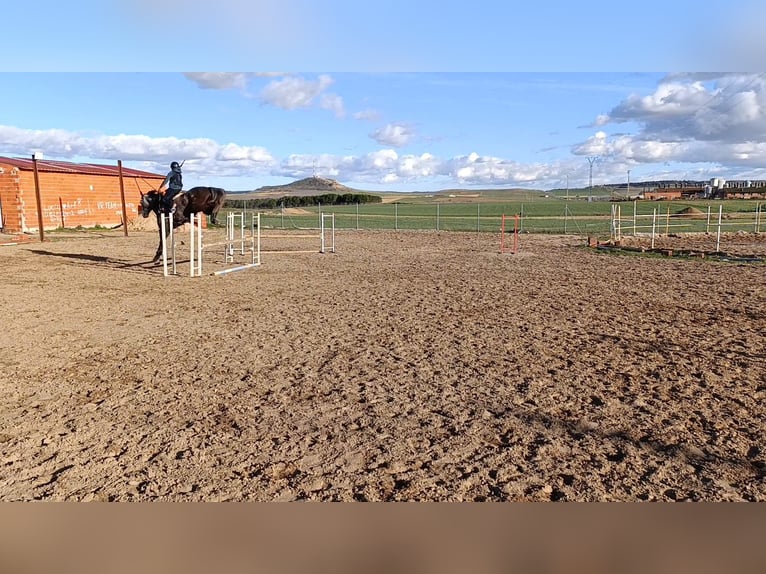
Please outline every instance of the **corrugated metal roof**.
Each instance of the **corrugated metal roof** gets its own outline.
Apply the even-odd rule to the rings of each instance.
[[[41,172],[53,172],[92,175],[103,175],[116,176],[120,173],[117,165],[110,165],[86,163],[76,163],[42,159],[37,160],[37,169]],[[25,158],[13,158],[0,156],[0,164],[7,164],[22,170],[33,171],[33,160]],[[123,165],[122,170],[123,176],[130,177],[148,177],[159,178],[164,177],[164,175],[128,168]]]

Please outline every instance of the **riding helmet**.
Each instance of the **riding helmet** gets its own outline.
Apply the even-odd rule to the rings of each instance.
[[[171,170],[174,170],[180,168],[179,162],[173,161],[170,165]]]

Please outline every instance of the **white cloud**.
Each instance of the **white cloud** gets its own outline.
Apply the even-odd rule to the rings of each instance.
[[[644,95],[634,94],[618,104],[609,113],[597,118],[593,125],[603,128],[572,148],[572,153],[577,156],[600,156],[600,168],[608,173],[623,169],[628,165],[647,165],[661,163],[679,163],[717,168],[725,165],[729,169],[751,170],[766,165],[766,74],[704,73],[681,73],[669,75],[662,79],[652,93]],[[633,134],[608,134],[607,130],[610,124],[635,124],[638,130]]]
[[[319,103],[320,108],[333,111],[337,118],[343,118],[346,114],[342,97],[335,94],[322,94]]]
[[[603,131],[598,131],[584,142],[574,147],[572,151],[575,155],[590,156],[597,156],[606,155],[607,141],[607,134]]]
[[[374,121],[378,121],[381,115],[377,110],[371,109],[366,109],[354,113],[353,118],[357,120]]]
[[[370,134],[370,137],[382,145],[387,145],[397,147],[402,147],[410,143],[415,136],[415,132],[408,126],[398,123],[390,123]]]
[[[241,146],[233,143],[221,144],[206,138],[182,139],[171,137],[153,137],[137,134],[100,135],[92,136],[57,129],[43,130],[26,130],[11,126],[0,125],[0,147],[8,154],[26,156],[33,150],[42,150],[49,159],[57,158],[75,161],[83,157],[105,162],[118,160],[140,162],[143,169],[163,174],[172,160],[185,160],[184,173],[191,175],[239,176],[243,172],[264,172],[276,162],[265,148],[257,146]]]
[[[319,175],[340,180],[380,185],[390,184],[424,186],[437,181],[442,185],[493,186],[513,185],[518,186],[558,186],[566,173],[574,173],[575,169],[557,164],[524,164],[490,156],[481,156],[475,152],[447,159],[443,159],[429,153],[400,155],[393,149],[383,149],[360,156],[306,155],[291,155],[272,170],[272,175],[295,178],[309,177],[314,171]]]
[[[634,122],[642,126],[639,136],[643,139],[672,140],[687,139],[716,140],[723,144],[747,141],[758,141],[766,138],[766,74],[678,74],[670,75],[660,82],[653,94],[643,96],[634,94],[618,105],[608,114],[598,117],[595,124],[602,127],[610,123]]]
[[[442,163],[436,157],[429,153],[424,153],[418,156],[411,155],[403,156],[399,162],[398,173],[403,177],[411,179],[413,178],[430,177],[441,174],[442,168]]]
[[[213,89],[217,90],[236,89],[244,90],[247,86],[248,74],[244,73],[210,72],[187,72],[183,75],[188,79],[197,84],[201,89]]]
[[[288,76],[271,82],[260,92],[260,99],[264,103],[288,110],[292,110],[311,107],[320,98],[319,106],[337,112],[343,109],[343,101],[341,97],[333,94],[324,93],[329,86],[333,84],[333,79],[328,75],[321,75],[315,80],[308,80],[299,76]]]
[[[324,91],[335,81],[328,75],[321,75],[314,81],[300,77],[278,72],[251,72],[243,73],[221,72],[185,72],[184,76],[202,89],[221,90],[236,89],[246,91],[250,79],[258,77],[273,78],[279,78],[266,85],[259,94],[261,102],[287,110],[291,110],[311,107],[315,105],[321,109],[332,111],[338,119],[346,116],[343,98],[336,94]]]
[[[524,164],[492,156],[482,156],[475,152],[466,155],[455,157],[448,161],[446,172],[455,178],[460,184],[475,185],[518,185],[532,183],[540,185],[546,180],[557,179],[559,175],[557,169],[553,166],[545,164]]]

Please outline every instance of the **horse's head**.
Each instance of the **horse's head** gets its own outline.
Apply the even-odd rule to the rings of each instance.
[[[145,194],[141,191],[141,198],[140,202],[141,208],[141,213],[142,217],[146,218],[152,211],[156,211],[159,207],[159,194],[155,191],[151,191]]]

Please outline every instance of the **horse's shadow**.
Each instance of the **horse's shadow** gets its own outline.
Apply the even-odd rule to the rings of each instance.
[[[101,264],[108,264],[114,267],[127,269],[134,268],[139,268],[156,267],[157,263],[153,261],[139,262],[130,262],[103,256],[81,253],[59,253],[38,249],[30,249],[29,251],[37,255],[59,257],[67,259],[72,259]]]

